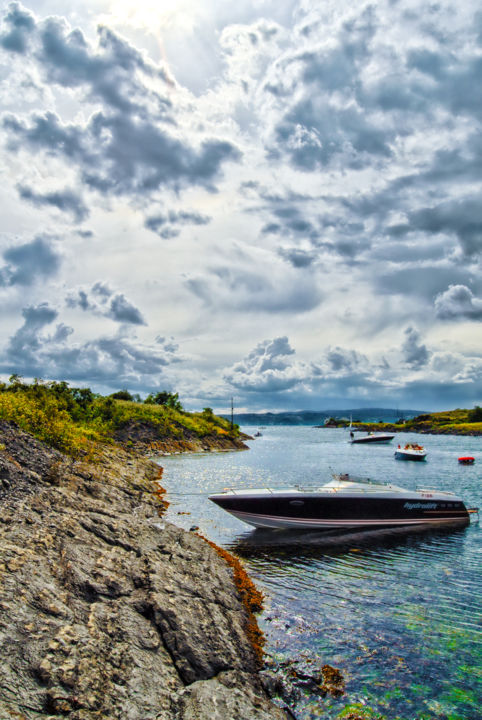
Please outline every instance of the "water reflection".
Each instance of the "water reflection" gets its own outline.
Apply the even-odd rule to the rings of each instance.
[[[480,628],[482,584],[480,569],[482,541],[479,525],[473,524],[461,530],[405,528],[362,531],[311,531],[253,530],[207,500],[208,495],[228,486],[241,488],[321,483],[331,478],[331,468],[388,481],[414,490],[419,485],[457,492],[468,505],[482,505],[480,474],[476,468],[457,465],[458,455],[477,455],[481,438],[426,437],[423,443],[430,449],[430,460],[421,467],[416,463],[396,463],[391,448],[352,448],[341,432],[308,428],[267,428],[248,453],[162,458],[165,469],[163,484],[167,487],[171,504],[166,518],[183,527],[198,525],[202,534],[241,557],[251,577],[266,596],[266,610],[258,619],[267,637],[267,653],[278,663],[295,661],[310,666],[325,662],[340,668],[346,680],[346,694],[339,698],[304,697],[295,710],[299,720],[336,719],[346,706],[372,707],[376,716],[406,720],[472,720],[478,719],[481,694],[479,659],[482,653]]]
[[[256,529],[239,535],[226,544],[231,551],[241,556],[254,558],[264,556],[267,560],[275,561],[278,549],[285,555],[291,554],[298,557],[308,553],[312,557],[318,547],[325,552],[329,549],[338,549],[342,553],[348,546],[389,548],[402,544],[409,538],[427,542],[427,539],[458,535],[462,537],[466,526],[465,523],[455,522],[450,525],[444,524],[439,527],[434,527],[433,523],[414,527],[384,528],[365,530],[279,530]]]

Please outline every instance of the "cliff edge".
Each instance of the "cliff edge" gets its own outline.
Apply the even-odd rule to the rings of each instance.
[[[92,463],[75,461],[18,429],[14,424],[0,421],[0,717],[4,720],[53,720],[61,717],[79,720],[280,720],[287,716],[269,701],[258,679],[255,653],[246,635],[248,614],[235,587],[230,568],[205,541],[164,521],[159,515],[159,466],[114,446],[104,446]]]

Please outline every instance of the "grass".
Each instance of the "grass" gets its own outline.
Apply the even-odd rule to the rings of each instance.
[[[232,430],[228,421],[217,416],[208,408],[201,412],[191,413],[184,411],[180,405],[175,408],[169,406],[116,399],[96,394],[87,388],[70,388],[66,382],[45,383],[38,380],[29,385],[12,378],[9,385],[0,383],[0,419],[14,422],[21,428],[48,444],[72,456],[78,456],[90,451],[93,445],[100,442],[112,442],[117,430],[127,423],[149,423],[155,426],[163,438],[180,438],[187,432],[201,438],[207,435],[235,437],[239,436],[239,429],[236,425]]]
[[[482,435],[482,410],[477,407],[471,410],[469,409],[458,409],[427,414],[420,415],[409,420],[395,423],[352,423],[356,427],[371,430],[381,431],[386,430],[392,430],[403,432],[421,432],[441,434]]]

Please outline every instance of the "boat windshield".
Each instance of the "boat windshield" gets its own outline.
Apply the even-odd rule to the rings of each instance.
[[[354,476],[347,473],[342,474],[333,474],[333,479],[338,482],[344,482],[368,484],[380,485],[385,484],[367,477]]]

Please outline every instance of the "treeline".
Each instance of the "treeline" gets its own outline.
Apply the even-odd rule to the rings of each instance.
[[[231,427],[228,421],[213,414],[212,408],[204,408],[202,412],[192,413],[184,409],[177,393],[172,393],[165,390],[150,394],[143,400],[124,389],[107,396],[94,392],[89,388],[70,387],[66,381],[48,382],[36,378],[32,383],[24,382],[20,375],[13,374],[7,383],[0,383],[0,420],[12,421],[48,444],[72,455],[78,455],[88,451],[98,442],[112,442],[117,429],[130,422],[149,422],[156,426],[165,437],[176,437],[181,435],[184,429],[188,429],[200,437],[210,434],[239,435],[239,426]]]

